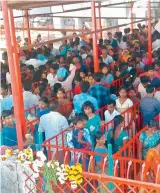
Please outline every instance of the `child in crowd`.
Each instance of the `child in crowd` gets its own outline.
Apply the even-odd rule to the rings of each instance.
[[[70,99],[67,99],[65,94],[66,94],[64,89],[63,88],[59,88],[61,89],[58,89],[57,94],[57,96],[58,100],[57,98],[59,105],[58,112],[60,112],[63,116],[68,117],[69,117],[70,113],[71,115],[72,109],[72,105],[69,100]]]
[[[39,118],[45,114],[49,113],[50,111],[49,106],[49,102],[47,97],[43,97],[41,98],[40,98],[37,110],[36,113],[37,111],[37,118]]]
[[[74,79],[75,86],[74,88],[74,92],[75,96],[76,94],[80,94],[81,92],[81,80],[82,80],[80,76],[77,74]]]
[[[122,62],[123,63],[127,63],[129,58],[132,56],[129,55],[129,51],[128,50],[124,50],[122,53],[121,63]]]
[[[83,81],[88,81],[88,72],[84,69],[82,69],[84,68],[80,69],[80,76],[82,80]]]
[[[93,74],[90,74],[88,77],[88,81],[90,85],[91,88],[93,86],[95,82],[94,79]]]
[[[52,86],[56,83],[57,79],[57,74],[58,64],[52,64],[50,67],[50,72],[47,76],[48,83],[50,84],[50,87],[54,87]]]
[[[52,97],[57,97],[57,93],[58,89],[62,88],[62,87],[61,83],[55,83],[52,90]]]
[[[104,85],[112,83],[113,79],[114,80],[113,76],[110,72],[109,67],[104,63],[100,63],[100,71],[101,71],[103,76],[102,80],[102,84]]]
[[[100,127],[101,118],[100,117],[98,114],[95,114],[94,106],[93,105],[90,101],[86,101],[86,103],[85,101],[82,107],[82,110],[88,118],[88,120],[86,124],[85,128],[89,130],[90,135],[92,143],[92,149],[93,151],[93,147],[96,145],[94,143],[95,139],[95,135],[96,131],[98,131]]]

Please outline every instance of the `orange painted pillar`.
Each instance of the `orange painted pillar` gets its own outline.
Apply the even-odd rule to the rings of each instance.
[[[102,39],[102,30],[101,17],[101,2],[99,2],[98,7],[99,18],[99,22],[100,34],[100,39]]]
[[[98,54],[97,38],[96,31],[96,15],[95,2],[93,1],[91,2],[91,6],[92,22],[92,31],[94,31],[93,35],[92,33],[93,41],[93,45],[94,61],[94,72],[98,72],[99,70]]]
[[[131,19],[131,30],[133,33],[133,27],[134,29],[133,24],[133,3],[131,1],[130,6],[131,17],[130,15]]]
[[[28,41],[28,45],[32,44],[31,43],[31,37],[29,27],[30,27],[29,24],[29,19],[28,10],[25,10],[24,13],[24,19],[25,17],[24,21],[24,25],[26,29],[27,27],[27,33]]]
[[[150,66],[152,63],[152,33],[151,18],[151,7],[150,0],[148,0],[148,58]]]
[[[14,107],[14,113],[16,121],[17,136],[18,140],[18,145],[19,149],[23,149],[23,137],[22,130],[24,129],[25,123],[24,119],[22,119],[22,115],[24,115],[24,107],[23,102],[22,89],[20,75],[20,69],[19,64],[15,63],[17,62],[17,51],[15,42],[16,42],[15,38],[12,46],[12,40],[10,35],[13,33],[10,29],[8,13],[8,10],[7,1],[1,1],[2,11],[3,16],[4,26],[6,41],[8,57],[9,68],[11,77],[11,84],[13,97]],[[14,35],[15,35],[15,31],[14,30]],[[15,20],[11,21],[14,22],[14,21]],[[15,49],[12,48],[16,47],[15,48]]]

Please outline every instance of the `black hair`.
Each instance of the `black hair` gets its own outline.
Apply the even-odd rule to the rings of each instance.
[[[80,50],[81,49],[82,49],[86,51],[86,46],[81,46]]]
[[[50,104],[49,106],[51,111],[57,111],[57,110],[59,106],[59,104],[57,100],[53,100]]]
[[[31,91],[32,87],[32,83],[30,81],[26,81],[23,83],[23,87],[25,91]]]
[[[49,101],[47,97],[42,97],[38,100],[42,102],[43,102],[48,105],[49,105]]]
[[[142,84],[147,84],[149,81],[150,80],[148,76],[144,76],[140,77],[140,80]]]
[[[123,36],[122,40],[124,41],[122,42],[127,42],[127,36]]]
[[[34,72],[34,66],[32,65],[28,65],[27,68],[32,71]]]
[[[74,81],[76,81],[81,82],[82,80],[79,74],[78,74],[74,77]]]
[[[96,72],[93,77],[96,82],[100,82],[102,78],[102,73],[98,72]]]
[[[125,90],[127,93],[127,88],[124,86],[123,86],[119,88],[119,93],[121,90]]]
[[[44,78],[43,77],[40,81],[47,86],[48,84],[48,79]]]
[[[154,66],[150,65],[148,65],[148,67],[147,71],[154,70]]]
[[[65,93],[65,89],[63,88],[59,88],[57,91],[57,94],[60,90],[64,95]]]
[[[8,85],[6,83],[2,83],[4,84],[1,84],[1,89],[8,90]]]
[[[56,63],[54,63],[50,65],[50,69],[51,68],[55,70],[57,70],[59,67],[60,66]]]
[[[46,88],[46,85],[43,83],[42,82],[39,86],[39,93],[40,91],[39,95],[42,96],[43,92],[45,92]]]
[[[102,61],[99,65],[100,70],[101,70],[106,67],[108,68],[108,66],[103,62]]]
[[[160,60],[158,60],[154,62],[154,65],[156,65],[160,67]]]
[[[157,128],[157,121],[155,120],[151,120],[148,125],[150,128]]]
[[[117,92],[117,90],[115,86],[111,86],[110,89],[110,94],[116,94]]]
[[[53,87],[52,93],[53,91],[53,96],[54,98],[57,94],[58,89],[62,88],[62,85],[59,83],[55,83]]]
[[[22,63],[20,64],[20,68],[25,67],[26,67],[26,64]]]
[[[13,111],[14,110],[3,110],[2,113],[1,117],[3,118],[1,119],[5,119],[5,118],[14,114]]]
[[[75,126],[79,121],[85,121],[86,120],[87,122],[88,118],[84,113],[81,113],[79,114],[75,117],[74,118],[72,121]]]
[[[93,147],[95,148],[97,141],[98,139],[99,141],[102,137],[103,136],[105,135],[104,131],[99,130],[95,133],[95,137],[94,140],[95,138],[94,142],[95,146]]]
[[[94,106],[92,102],[88,101],[87,101],[83,103],[82,108],[83,113],[84,111],[84,109],[88,107],[90,107],[91,108],[93,113],[95,112]]]
[[[111,143],[114,147],[114,138],[115,132],[119,124],[123,122],[124,121],[124,117],[122,115],[118,115],[114,117],[113,122],[114,125],[113,130],[113,135],[111,141]]]
[[[112,33],[110,32],[108,32],[107,35],[111,34],[112,36]]]
[[[154,92],[154,85],[153,87],[151,84],[147,85],[146,91],[148,95],[149,94],[150,94]]]
[[[101,49],[103,49],[107,50],[107,48],[104,44],[102,47],[101,45]]]
[[[116,104],[116,101],[111,99],[109,99],[107,103],[107,105],[113,105],[115,108]]]
[[[81,84],[81,89],[82,93],[87,93],[90,87],[90,86],[89,82],[85,81],[84,80]]]

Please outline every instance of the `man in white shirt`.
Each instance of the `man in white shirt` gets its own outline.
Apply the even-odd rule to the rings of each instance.
[[[108,65],[113,62],[113,58],[109,55],[107,54],[107,50],[106,46],[103,46],[101,49],[103,62],[107,65]]]
[[[138,86],[138,92],[141,98],[142,99],[147,96],[146,88],[149,82],[149,77],[147,76],[142,76],[140,79],[141,82]]]
[[[60,54],[59,50],[53,47],[53,43],[48,44],[47,46],[50,50],[54,57],[55,56]]]
[[[57,68],[56,64],[52,64],[50,67],[50,72],[47,76],[48,83],[50,84],[50,87],[53,87],[55,83],[56,83],[58,79],[57,78]]]
[[[38,132],[45,132],[45,136],[46,140],[55,136],[63,131],[69,127],[69,125],[67,119],[58,112],[57,113],[58,106],[58,102],[59,101],[55,100],[50,104],[50,113],[44,115],[40,118],[39,129],[38,127]],[[56,146],[60,146],[62,147],[63,143],[65,146],[66,142],[67,141],[62,142],[62,140],[65,140],[65,135],[63,139],[61,133],[57,139],[58,144],[56,144],[56,138],[55,138],[51,140],[51,144]],[[62,163],[64,158],[63,159],[62,149],[61,149],[59,150],[58,151],[59,155],[59,159],[60,163]],[[51,148],[52,153],[54,150],[55,152],[55,147]]]
[[[24,106],[25,110],[32,107],[36,105],[38,105],[40,97],[36,95],[31,92],[32,86],[30,82],[24,82],[23,86],[24,90],[23,94]]]
[[[107,123],[114,119],[114,117],[120,114],[119,112],[115,110],[116,105],[116,101],[111,99],[112,100],[109,100],[107,104],[107,109],[109,110],[106,110],[104,114],[105,118],[105,123]],[[112,128],[113,128],[113,124],[111,123],[110,123],[106,126],[109,126],[107,128],[108,130]]]

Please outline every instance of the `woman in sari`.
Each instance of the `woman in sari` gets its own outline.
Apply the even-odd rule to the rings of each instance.
[[[139,159],[145,159],[146,157],[146,155],[149,149],[155,147],[157,143],[160,139],[160,130],[157,130],[157,124],[155,120],[151,120],[149,124],[149,128],[145,131],[142,132],[139,138],[139,149],[138,147],[139,151]]]

